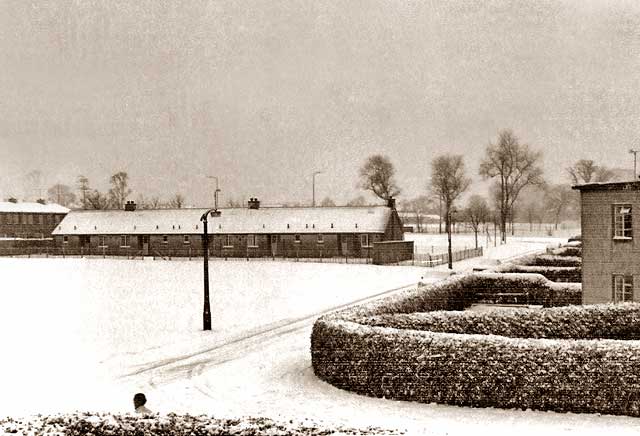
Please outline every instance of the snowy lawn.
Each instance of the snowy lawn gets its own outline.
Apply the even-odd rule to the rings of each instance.
[[[124,402],[120,392],[110,394],[118,377],[135,371],[139,366],[207,348],[258,330],[281,324],[393,288],[418,283],[422,270],[416,267],[383,267],[379,266],[277,262],[214,261],[210,263],[212,323],[212,332],[202,332],[203,283],[201,261],[155,261],[100,259],[48,259],[0,258],[0,326],[3,342],[0,408],[0,415],[21,413],[91,409],[95,406],[112,407],[131,402],[129,391]]]

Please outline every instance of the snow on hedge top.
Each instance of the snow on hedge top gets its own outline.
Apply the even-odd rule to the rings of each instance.
[[[68,213],[69,209],[56,203],[44,204],[32,202],[21,202],[17,203],[9,202],[0,202],[0,212],[5,213]]]
[[[281,207],[253,209],[243,208],[220,208],[220,217],[208,217],[208,234],[314,233],[384,233],[391,214],[391,209],[385,206],[371,206],[369,207],[307,207],[287,208]],[[202,223],[199,219],[208,209],[163,209],[159,210],[139,210],[133,211],[111,210],[71,211],[53,231],[53,235],[122,234],[193,234],[202,233]]]

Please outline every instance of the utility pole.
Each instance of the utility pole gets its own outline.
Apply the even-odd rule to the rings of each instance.
[[[202,239],[203,243],[203,255],[204,263],[203,267],[204,285],[203,325],[203,330],[211,330],[211,315],[209,289],[209,273],[208,269],[209,257],[209,248],[208,225],[208,216],[215,217],[219,217],[221,212],[217,210],[218,206],[218,194],[220,190],[218,187],[218,178],[215,176],[206,176],[216,180],[216,188],[214,192],[214,208],[207,210],[200,218],[203,224],[203,235]]]
[[[221,212],[216,209],[209,209],[202,215],[200,220],[203,222],[203,241],[204,263],[204,295],[203,318],[203,330],[211,330],[211,317],[209,291],[209,281],[208,264],[209,260],[208,253],[209,249],[208,226],[208,217],[211,213],[211,217],[219,217]]]
[[[322,173],[322,171],[315,171],[312,176],[312,207],[315,207],[315,176]]]
[[[630,153],[634,155],[634,172],[633,179],[634,181],[637,180],[636,162],[637,154],[639,150],[630,149],[629,152]]]
[[[221,192],[221,191],[218,186],[218,177],[216,176],[206,176],[208,177],[206,178],[215,179],[216,187],[214,193],[214,210],[217,211],[218,207],[218,193]]]

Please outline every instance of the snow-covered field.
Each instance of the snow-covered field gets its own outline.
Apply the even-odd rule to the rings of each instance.
[[[121,412],[132,411],[131,398],[136,391],[146,392],[151,410],[163,413],[213,414],[217,417],[264,416],[279,420],[309,420],[353,427],[374,426],[409,430],[412,434],[566,434],[635,433],[639,425],[637,418],[488,409],[474,409],[369,398],[342,391],[318,380],[313,374],[309,353],[309,337],[315,313],[405,285],[414,285],[421,276],[433,281],[448,275],[445,266],[429,269],[413,267],[275,262],[211,261],[211,295],[213,331],[202,333],[202,261],[155,261],[100,259],[24,259],[0,258],[0,325],[3,351],[0,355],[0,417],[81,410]],[[513,240],[507,245],[488,249],[487,259],[502,259],[559,243],[560,239]],[[471,259],[454,265],[460,271],[490,260]]]
[[[0,407],[0,414],[103,408],[129,409],[131,392],[110,394],[118,377],[136,370],[139,365],[193,352],[287,322],[390,289],[417,283],[422,271],[416,267],[383,268],[378,266],[276,262],[210,262],[212,323],[212,332],[202,332],[203,283],[201,261],[154,261],[99,259],[48,259],[0,258],[0,328],[3,340]]]

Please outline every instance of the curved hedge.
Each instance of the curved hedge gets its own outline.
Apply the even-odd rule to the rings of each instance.
[[[640,417],[640,340],[615,340],[621,338],[640,338],[640,304],[590,306],[518,311],[511,313],[427,312],[458,309],[473,301],[474,284],[494,280],[500,274],[457,276],[431,286],[415,289],[384,299],[325,316],[315,322],[311,339],[312,365],[317,376],[337,387],[372,396],[423,402],[434,402],[464,406],[513,408],[631,415]],[[575,285],[559,286],[546,281],[546,287],[555,289],[556,294],[573,293]],[[539,276],[530,279],[516,275],[533,290],[545,280]]]
[[[581,283],[582,267],[562,267],[540,266],[510,264],[506,264],[493,269],[494,272],[507,273],[531,273],[540,274],[549,280],[556,282],[560,282]]]

